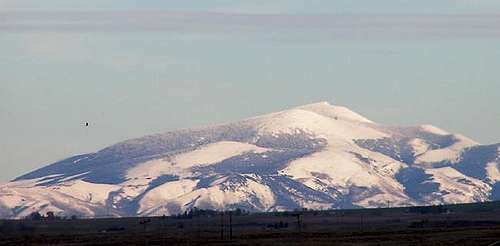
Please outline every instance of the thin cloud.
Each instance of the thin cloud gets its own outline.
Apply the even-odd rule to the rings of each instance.
[[[277,34],[289,32],[331,38],[396,38],[400,39],[411,38],[496,38],[500,37],[500,14],[452,15],[401,15],[361,14],[344,15],[340,14],[314,15],[266,14],[246,14],[194,12],[148,11],[8,11],[0,13],[0,32],[141,32],[139,31],[190,33],[224,33],[228,34],[249,33],[270,33]]]

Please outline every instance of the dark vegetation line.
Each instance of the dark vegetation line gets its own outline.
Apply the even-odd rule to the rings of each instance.
[[[195,217],[215,217],[224,214],[239,216],[254,215],[259,215],[263,216],[267,215],[280,216],[297,216],[297,214],[313,214],[352,213],[366,213],[385,210],[397,211],[401,212],[410,213],[431,214],[432,213],[448,213],[455,210],[486,211],[497,208],[500,208],[500,201],[487,201],[489,202],[473,203],[465,203],[457,204],[422,206],[400,207],[372,208],[357,208],[341,209],[319,210],[304,208],[291,211],[257,212],[253,212],[238,208],[231,210],[226,210],[200,209],[196,207],[189,209],[182,213],[171,215],[136,217],[114,217],[110,216],[98,217],[84,217],[75,215],[69,216],[57,216],[54,212],[50,211],[45,214],[41,214],[40,212],[34,212],[20,220],[45,221],[68,220],[87,220],[110,219],[149,218],[156,218],[191,219]],[[15,219],[4,219],[4,221],[13,220],[17,220]]]

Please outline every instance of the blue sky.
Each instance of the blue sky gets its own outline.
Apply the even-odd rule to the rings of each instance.
[[[370,5],[365,1],[131,1],[50,1],[0,0],[0,120],[2,124],[0,131],[0,181],[6,181],[26,172],[71,155],[95,151],[121,140],[181,128],[227,122],[317,101],[325,101],[346,106],[380,123],[395,125],[433,124],[452,132],[461,133],[483,143],[500,142],[500,100],[498,96],[500,89],[500,2],[487,0],[379,1]],[[81,127],[84,121],[92,122],[90,128]]]

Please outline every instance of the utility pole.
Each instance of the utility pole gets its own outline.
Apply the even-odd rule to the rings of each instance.
[[[201,230],[200,226],[201,222],[200,223],[201,216],[198,215],[196,218],[197,224],[197,228],[198,240],[202,239],[201,238]]]
[[[167,218],[165,214],[161,216],[162,224],[162,230],[164,234],[162,240],[162,246],[166,245],[166,240],[168,233],[167,235],[167,231],[165,227],[165,221]]]
[[[361,222],[360,220],[361,224],[360,222],[361,226],[361,231],[363,231],[364,227],[364,215],[365,214],[361,213]]]
[[[296,214],[297,220],[297,224],[298,232],[301,232],[301,214],[299,213]]]
[[[222,210],[220,220],[220,232],[221,240],[224,240],[224,213]]]
[[[229,218],[230,230],[230,239],[231,241],[233,236],[233,232],[232,217],[232,213],[230,210],[229,214]]]

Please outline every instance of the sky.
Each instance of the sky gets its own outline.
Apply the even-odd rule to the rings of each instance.
[[[5,182],[30,171],[73,155],[92,152],[126,139],[183,128],[223,123],[321,101],[346,106],[376,122],[389,125],[405,125],[433,124],[454,133],[461,133],[483,144],[500,143],[500,0],[425,0],[419,1],[385,0],[378,1],[344,0],[205,1],[193,0],[176,1],[88,0],[0,0],[0,182]]]

